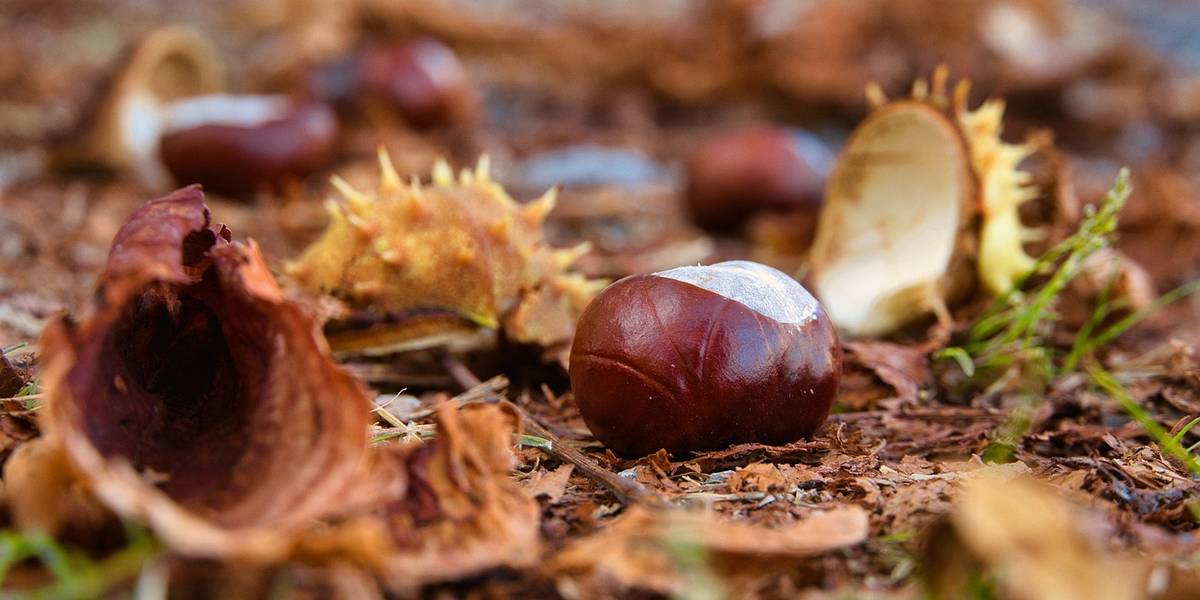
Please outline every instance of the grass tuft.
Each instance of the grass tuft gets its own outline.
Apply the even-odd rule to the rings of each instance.
[[[1127,202],[1131,191],[1128,169],[1123,168],[1099,208],[1089,206],[1077,231],[1051,248],[1037,259],[1031,272],[1011,290],[997,298],[968,331],[964,345],[944,349],[935,355],[936,359],[955,360],[971,380],[991,379],[1007,368],[1036,362],[1037,369],[1051,381],[1059,372],[1054,351],[1045,344],[1045,336],[1058,318],[1054,308],[1063,291],[1081,273],[1085,261],[1095,253],[1111,245],[1115,238],[1119,214]],[[1099,345],[1087,343],[1081,345],[1080,354]],[[1028,285],[1034,280],[1045,279],[1032,289]]]
[[[1183,436],[1200,422],[1200,418],[1195,419],[1174,435],[1171,434],[1164,428],[1141,406],[1134,400],[1128,390],[1111,374],[1094,362],[1088,365],[1087,370],[1093,382],[1121,405],[1122,409],[1142,428],[1161,449],[1163,453],[1179,461],[1195,476],[1200,476],[1200,458],[1195,453],[1195,446],[1189,448],[1182,445]]]
[[[65,546],[49,535],[0,530],[0,586],[14,567],[29,560],[36,560],[53,578],[52,583],[39,588],[23,589],[11,596],[32,599],[80,599],[105,597],[119,586],[135,578],[145,565],[160,552],[158,542],[144,529],[130,525],[127,529],[128,545],[100,560],[93,560],[82,552]]]

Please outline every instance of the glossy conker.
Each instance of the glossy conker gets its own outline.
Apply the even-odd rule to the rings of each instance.
[[[450,123],[464,116],[469,107],[470,87],[466,72],[454,51],[442,42],[432,38],[419,38],[400,45],[371,47],[365,50],[359,61],[359,70],[363,92],[370,101],[378,102],[396,111],[410,123],[420,126],[432,126]]]
[[[253,192],[258,186],[274,184],[288,178],[302,177],[327,167],[335,157],[338,129],[337,117],[331,109],[321,103],[298,103],[282,96],[246,96],[212,95],[183,100],[174,106],[160,141],[160,152],[164,165],[177,181],[184,184],[200,183],[208,190],[237,195]]]
[[[841,352],[833,325],[816,299],[792,278],[771,267],[747,261],[731,261],[708,266],[685,267],[624,278],[602,291],[581,315],[570,358],[570,380],[582,417],[597,439],[621,456],[636,457],[664,448],[675,454],[724,447],[736,443],[783,444],[812,434],[821,426],[833,403],[841,374]]]
[[[306,74],[302,85],[304,93],[310,98],[333,105],[345,113],[363,107],[379,108],[399,116],[412,125],[426,127],[451,124],[470,115],[472,94],[466,72],[454,51],[439,40],[422,37],[402,43],[369,46],[344,59],[316,66]]]
[[[764,211],[783,212],[817,212],[821,206],[824,178],[832,161],[832,155],[818,138],[804,131],[789,129],[749,129],[722,134],[705,141],[691,155],[686,164],[686,203],[696,223],[709,230],[726,231],[738,228],[753,214]]]

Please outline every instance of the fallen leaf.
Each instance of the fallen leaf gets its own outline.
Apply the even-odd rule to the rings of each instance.
[[[1025,477],[1015,478],[980,476],[966,485],[949,519],[934,529],[926,545],[925,559],[928,582],[934,598],[962,598],[969,581],[977,580],[981,573],[989,575],[1003,597],[1033,600],[1135,599],[1145,597],[1147,566],[1138,558],[1110,553],[1103,547],[1103,541],[1094,538],[1086,513],[1060,496],[1047,484]]]
[[[502,566],[523,568],[540,561],[540,507],[509,475],[516,463],[511,437],[517,428],[517,416],[505,407],[494,405],[470,405],[457,410],[451,403],[442,403],[437,412],[438,434],[427,444],[395,444],[385,449],[408,479],[402,494],[384,498],[379,513],[391,534],[393,546],[381,560],[381,576],[393,590],[409,590],[426,583],[459,579]]]
[[[25,384],[27,378],[18,371],[2,353],[0,353],[0,398],[7,398],[15,396]]]
[[[43,437],[19,445],[4,466],[5,499],[12,516],[13,522],[20,530],[59,536],[69,536],[73,533],[93,535],[113,522],[112,516],[84,486],[80,485],[61,447]]]
[[[756,462],[737,469],[729,478],[727,483],[731,492],[765,492],[776,490],[785,489],[790,480],[781,472],[780,466],[768,463]]]
[[[752,579],[767,565],[779,569],[779,562],[791,562],[863,542],[869,533],[867,513],[858,506],[849,505],[814,514],[801,521],[773,527],[730,521],[717,515],[673,510],[657,511],[633,506],[604,530],[575,542],[551,559],[547,567],[550,573],[565,579],[584,577],[612,578],[626,588],[647,590],[664,594],[678,593],[686,586],[678,554],[680,545],[687,545],[709,557],[711,569],[727,581]]]
[[[551,504],[558,502],[564,494],[575,465],[570,464],[564,464],[551,471],[539,471],[526,482],[526,491],[533,498],[545,497]]]
[[[872,372],[882,381],[894,389],[898,398],[915,403],[919,397],[920,390],[932,384],[932,374],[929,367],[929,350],[922,346],[914,346],[878,341],[855,341],[843,343],[846,354],[847,365],[858,365]]]

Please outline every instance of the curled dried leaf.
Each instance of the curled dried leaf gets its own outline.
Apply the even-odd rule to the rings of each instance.
[[[843,344],[847,354],[847,362],[851,368],[860,367],[869,370],[880,380],[895,390],[895,396],[906,402],[915,403],[918,399],[922,388],[931,386],[933,377],[929,367],[929,355],[928,348],[880,341],[856,341]]]
[[[393,442],[373,447],[346,501],[358,509],[333,523],[313,528],[298,540],[294,556],[317,562],[350,562],[373,572],[386,587],[399,593],[410,593],[423,585],[472,577],[498,567],[526,568],[540,558],[540,511],[536,502],[509,475],[516,462],[512,441],[517,423],[514,413],[503,405],[472,405],[457,409],[451,402],[437,407],[437,435],[425,442],[401,443]]]
[[[0,398],[7,398],[15,396],[27,382],[28,377],[14,366],[3,353],[0,353]]]
[[[1062,322],[1077,327],[1086,322],[1101,299],[1108,303],[1114,319],[1142,309],[1151,304],[1159,295],[1151,277],[1141,265],[1117,250],[1106,248],[1098,251],[1084,260],[1080,276],[1072,281],[1059,308]]]
[[[425,444],[391,444],[377,448],[372,469],[368,469],[374,482],[387,482],[375,500],[374,523],[387,533],[384,540],[367,535],[373,542],[353,548],[357,556],[378,571],[381,578],[393,589],[406,590],[429,583],[459,579],[499,567],[526,567],[538,560],[540,553],[540,511],[536,502],[509,476],[516,463],[512,439],[517,426],[516,415],[501,405],[472,405],[458,409],[446,402],[437,411],[437,436]]]
[[[228,228],[211,225],[201,192],[192,186],[150,202],[134,213],[115,237],[93,311],[78,323],[62,320],[48,327],[43,338],[43,376],[47,389],[46,430],[96,495],[116,513],[146,521],[175,551],[194,556],[271,558],[287,551],[294,533],[315,519],[341,508],[343,491],[353,481],[365,453],[369,402],[361,386],[332,362],[313,322],[298,306],[284,299],[255,244],[231,243]]]

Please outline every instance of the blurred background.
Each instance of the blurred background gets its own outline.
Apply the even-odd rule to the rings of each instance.
[[[1048,130],[1060,152],[1053,161],[1029,166],[1042,183],[1065,178],[1080,201],[1095,202],[1123,163],[1133,167],[1137,192],[1125,215],[1122,248],[1146,267],[1162,290],[1195,275],[1200,249],[1196,195],[1200,169],[1200,5],[1186,0],[661,0],[650,2],[547,0],[279,0],[191,3],[138,0],[7,0],[0,8],[0,253],[5,277],[0,293],[17,312],[34,319],[77,302],[99,264],[112,230],[129,208],[180,184],[198,181],[229,201],[219,217],[258,239],[273,257],[291,256],[323,226],[328,174],[336,172],[355,184],[374,177],[374,151],[382,143],[406,173],[425,177],[438,156],[461,166],[489,154],[494,174],[519,199],[528,199],[557,184],[563,190],[549,233],[555,243],[593,242],[581,266],[591,274],[613,276],[730,256],[751,256],[800,273],[823,180],[844,138],[869,110],[863,88],[874,81],[888,97],[906,96],[913,80],[946,63],[952,79],[971,79],[973,104],[991,96],[1008,99],[1004,138],[1015,141]],[[106,122],[123,85],[141,86],[171,100],[202,92],[283,97],[292,107],[318,105],[317,122],[336,120],[336,135],[320,144],[315,158],[256,176],[219,165],[177,164],[191,156],[224,154],[223,146],[162,143],[137,122]],[[212,68],[154,82],[145,74],[128,76],[138,41],[166,25],[184,25],[213,51]],[[105,126],[150,136],[150,150],[132,151],[103,140]],[[266,110],[200,105],[190,119]],[[738,179],[738,159],[756,169],[752,184]],[[780,143],[799,155],[800,168],[777,155]],[[44,267],[35,285],[24,281],[32,265]]]

